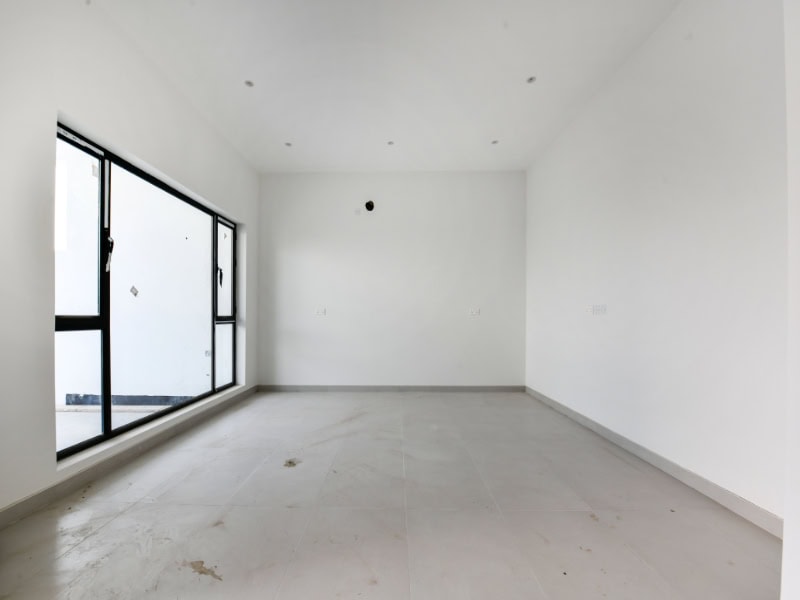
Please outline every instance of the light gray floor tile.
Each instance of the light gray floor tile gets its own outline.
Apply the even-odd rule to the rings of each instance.
[[[22,586],[58,560],[63,555],[123,513],[133,505],[119,502],[107,503],[93,503],[62,501],[55,505],[18,522],[0,531],[0,598]]]
[[[153,497],[153,502],[178,504],[224,505],[248,479],[266,459],[265,452],[256,448],[222,448],[220,449],[211,449],[196,453],[192,464],[183,477],[166,486],[161,493]]]
[[[310,507],[315,505],[334,458],[342,442],[328,443],[316,446],[295,448],[287,444],[274,451],[259,467],[255,469],[239,488],[229,501],[232,505],[286,508]]]
[[[654,468],[632,457],[624,458],[602,446],[593,451],[583,450],[577,452],[556,450],[552,452],[545,449],[544,454],[566,481],[588,505],[597,510],[613,508],[623,510],[633,509],[690,507],[717,508],[716,503]]]
[[[552,464],[540,454],[523,446],[506,441],[470,449],[479,471],[495,501],[502,510],[528,509],[533,510],[587,510],[591,508],[571,486],[567,483]]]
[[[161,572],[178,567],[187,558],[182,543],[188,536],[216,519],[219,509],[211,507],[190,507],[149,504],[143,503],[130,508],[104,527],[49,564],[25,587],[17,591],[17,598],[41,597],[44,590],[57,588],[59,593],[52,598],[95,600],[117,598],[123,600],[155,596]]]
[[[676,509],[651,509],[635,511],[603,511],[598,513],[603,522],[677,589],[684,598],[695,600],[716,598],[728,600],[777,599],[779,594],[781,548],[778,540],[725,509],[706,509],[680,508]]]
[[[416,600],[484,599],[499,598],[511,600],[533,600],[546,598],[530,565],[525,559],[505,520],[496,512],[485,510],[432,510],[408,509],[408,537],[411,580],[411,599]]]
[[[187,537],[182,545],[183,559],[179,562],[171,562],[161,573],[156,584],[159,597],[198,600],[222,598],[234,598],[238,600],[258,600],[275,598],[288,565],[311,516],[308,509],[278,509],[254,507],[231,507],[215,516],[215,520]]]
[[[382,598],[405,600],[590,599],[777,600],[780,577],[780,542],[662,472],[524,394],[440,392],[295,392],[258,394],[0,532],[0,598],[17,600],[126,599],[251,599]]]
[[[312,598],[353,598],[399,600],[409,597],[408,553],[404,513],[402,509],[385,509],[377,510],[324,508],[317,511],[300,543],[295,558],[289,566],[277,600],[306,600]]]
[[[593,598],[607,598],[621,600],[663,600],[676,598],[676,594],[667,581],[631,550],[604,525],[595,513],[580,511],[528,511],[505,513],[514,535],[520,542],[546,592],[553,598],[565,600],[583,600]]]
[[[404,464],[401,439],[360,438],[345,443],[334,460],[321,489],[318,504],[327,507],[372,508],[405,508]]]
[[[470,455],[464,447],[460,444],[415,441],[404,444],[406,483],[406,500],[408,508],[491,508],[496,506]]]

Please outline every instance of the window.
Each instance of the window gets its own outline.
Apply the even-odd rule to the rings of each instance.
[[[57,453],[60,459],[235,384],[236,358],[236,225],[213,211],[69,129],[59,125],[56,158],[55,227],[55,396]]]

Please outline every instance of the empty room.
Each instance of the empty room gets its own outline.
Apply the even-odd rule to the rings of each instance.
[[[0,598],[19,599],[599,599],[795,600],[800,594],[800,0],[228,0],[1,0],[0,13],[0,198],[4,216],[0,437]]]

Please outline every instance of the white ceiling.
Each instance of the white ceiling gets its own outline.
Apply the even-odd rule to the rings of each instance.
[[[680,0],[96,0],[92,5],[104,11],[259,171],[485,170],[525,169],[592,94],[668,14]]]

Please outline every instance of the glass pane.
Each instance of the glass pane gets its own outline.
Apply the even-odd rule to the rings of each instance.
[[[55,315],[98,315],[98,283],[100,195],[100,162],[94,157],[59,139],[56,150],[56,174],[54,236],[55,258]]]
[[[111,230],[115,242],[111,270],[111,310],[112,426],[116,428],[172,405],[179,404],[211,390],[211,365],[212,289],[209,283],[212,264],[212,217],[193,207],[120,167],[112,165]]]
[[[218,224],[217,241],[218,254],[217,275],[217,316],[233,316],[233,244],[234,230],[222,224]]]
[[[101,360],[101,331],[70,331],[55,333],[55,387],[56,443],[58,451],[99,435],[102,433],[101,398],[102,389]]]
[[[234,324],[216,324],[216,364],[215,373],[216,385],[218,388],[234,382],[233,370]]]

